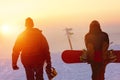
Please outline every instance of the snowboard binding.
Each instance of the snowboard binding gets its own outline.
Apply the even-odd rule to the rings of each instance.
[[[115,62],[117,60],[117,56],[115,55],[113,50],[109,50],[108,53],[108,58],[110,62]]]
[[[84,62],[87,62],[87,52],[84,48],[82,51],[82,56],[80,56],[80,60]]]

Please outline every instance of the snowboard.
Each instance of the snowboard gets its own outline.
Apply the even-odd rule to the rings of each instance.
[[[87,57],[87,51],[85,50],[66,50],[64,51],[63,51],[61,55],[63,62],[70,64],[71,63],[87,63],[88,62]],[[108,63],[120,63],[120,50],[109,50],[107,53],[107,57],[108,59],[107,58]]]

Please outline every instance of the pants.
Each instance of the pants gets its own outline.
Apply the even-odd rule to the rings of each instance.
[[[26,74],[27,80],[44,80],[43,77],[43,66],[24,66]]]
[[[92,80],[104,80],[104,76],[106,65],[107,64],[99,63],[91,63],[92,75]]]

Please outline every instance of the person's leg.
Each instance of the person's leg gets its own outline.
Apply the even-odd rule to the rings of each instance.
[[[100,63],[93,63],[91,64],[92,74],[92,80],[101,80],[101,76],[103,78],[105,76],[101,73],[102,71],[101,72],[102,68],[102,64]],[[105,79],[103,79],[103,80],[104,80]]]
[[[96,68],[95,64],[92,63],[91,65],[92,75],[92,80],[96,80],[96,76],[97,76],[96,72]]]
[[[42,66],[38,66],[35,68],[36,74],[36,80],[44,80],[43,77],[43,67]]]
[[[30,67],[25,67],[25,69],[27,80],[35,80],[34,77],[34,70]]]
[[[101,71],[100,69],[101,73],[100,71],[100,77],[101,79],[99,80],[104,80],[106,78],[104,77],[106,66],[108,65],[104,64],[101,66]]]

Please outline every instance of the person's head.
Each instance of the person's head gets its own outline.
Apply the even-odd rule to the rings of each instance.
[[[33,21],[29,16],[25,21],[25,25],[27,28],[31,28],[34,27],[34,22]]]
[[[101,30],[99,22],[97,20],[93,20],[90,24],[90,27],[89,32],[92,33],[96,33],[94,34],[101,32],[103,30]]]

